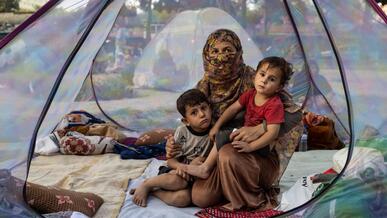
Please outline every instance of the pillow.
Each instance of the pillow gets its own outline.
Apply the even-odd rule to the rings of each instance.
[[[165,137],[171,134],[173,135],[175,130],[173,129],[157,129],[153,130],[146,132],[139,136],[135,143],[136,146],[148,145],[157,144],[163,141]]]
[[[95,145],[90,142],[90,140],[84,137],[74,136],[66,136],[61,139],[60,144],[60,152],[63,154],[83,155],[91,155],[96,150]]]
[[[27,201],[30,206],[37,211],[42,214],[57,212],[62,211],[77,211],[82,213],[90,217],[94,216],[97,211],[102,204],[103,203],[103,199],[97,195],[90,193],[84,193],[61,189],[54,187],[48,187],[35,184],[27,182],[26,191],[26,195]]]
[[[114,147],[115,141],[111,137],[97,136],[85,136],[79,133],[73,132],[68,132],[67,135],[61,138],[59,147],[62,154],[79,155],[91,155],[108,153],[112,153]]]

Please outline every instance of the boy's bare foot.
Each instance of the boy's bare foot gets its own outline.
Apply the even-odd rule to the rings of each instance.
[[[210,170],[207,166],[203,165],[188,165],[184,167],[184,169],[188,174],[204,179],[208,178],[210,175]]]
[[[148,195],[152,188],[147,185],[147,181],[145,180],[140,186],[135,189],[131,189],[129,193],[133,195],[133,197],[132,201],[137,205],[142,207],[146,207],[147,205],[147,201]]]

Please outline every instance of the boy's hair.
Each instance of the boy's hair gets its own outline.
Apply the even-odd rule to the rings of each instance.
[[[179,96],[176,102],[177,106],[177,109],[179,112],[183,117],[186,117],[186,106],[194,106],[199,105],[204,102],[208,103],[209,105],[209,102],[207,98],[204,94],[204,93],[197,89],[191,89],[184,92],[184,93]]]
[[[264,64],[267,63],[269,64],[269,68],[278,68],[281,72],[282,74],[280,83],[282,84],[280,85],[285,85],[290,79],[294,72],[293,71],[293,66],[283,58],[281,57],[274,56],[270,56],[263,59],[259,62],[257,66],[256,71]]]

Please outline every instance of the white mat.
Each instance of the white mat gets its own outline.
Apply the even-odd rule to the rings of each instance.
[[[332,162],[333,155],[338,150],[311,150],[313,151],[299,152],[295,152],[290,160],[289,164],[282,177],[280,183],[281,192],[288,190],[294,185],[299,178],[306,176],[324,172],[333,166],[333,160]]]
[[[116,154],[106,154],[102,155],[79,156],[71,155],[39,156],[32,160],[30,170],[28,181],[34,183],[46,186],[53,186],[69,190],[84,192],[88,192],[96,194],[103,198],[104,202],[97,212],[94,218],[115,218],[119,214],[121,206],[125,198],[128,185],[128,180],[138,178],[145,170],[150,160],[123,160]]]
[[[169,206],[157,198],[150,195],[148,198],[147,207],[142,207],[135,205],[132,201],[132,196],[127,191],[127,195],[124,204],[118,217],[120,218],[135,217],[139,217],[143,218],[148,217],[153,217],[157,218],[166,217],[170,218],[174,217],[179,218],[192,217],[196,217],[193,215],[201,209],[197,207],[180,208]],[[157,175],[159,166],[163,165],[165,161],[161,161],[154,158],[140,177],[130,181],[128,190],[135,188],[141,184],[146,178],[153,177]]]
[[[281,192],[283,193],[289,190],[298,180],[304,176],[320,173],[332,167],[332,157],[336,150],[315,150],[317,151],[298,152],[294,153],[280,183]],[[148,202],[148,206],[145,208],[135,205],[132,201],[132,196],[127,191],[127,194],[124,205],[121,210],[118,218],[135,217],[169,217],[183,218],[188,217],[196,217],[193,215],[201,209],[196,207],[178,208],[169,206],[157,198],[149,195]],[[146,178],[152,177],[157,175],[159,166],[165,163],[154,158],[142,175],[138,178],[130,181],[128,190],[137,187]],[[299,205],[292,205],[286,204],[283,208],[293,208]],[[277,199],[281,199],[280,195]]]
[[[289,163],[288,167],[285,172],[280,182],[281,195],[277,198],[281,200],[280,204],[277,208],[277,210],[286,211],[294,208],[303,204],[311,199],[313,193],[319,185],[320,183],[313,184],[310,179],[310,176],[316,174],[321,173],[333,167],[333,163],[332,159],[337,150],[311,150],[313,151],[299,152],[295,152]],[[296,214],[302,216],[303,210],[299,212]]]

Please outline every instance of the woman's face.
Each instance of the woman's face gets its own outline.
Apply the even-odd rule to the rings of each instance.
[[[226,67],[231,67],[228,65],[232,65],[234,63],[237,53],[237,51],[233,44],[229,42],[223,41],[216,41],[211,45],[209,46],[208,55],[211,64],[218,67],[218,69],[222,69]]]

